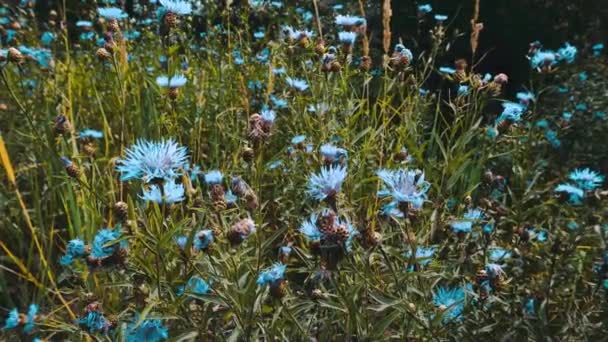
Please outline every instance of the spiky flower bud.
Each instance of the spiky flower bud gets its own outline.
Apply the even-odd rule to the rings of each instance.
[[[124,222],[127,220],[128,216],[128,204],[122,201],[119,201],[114,204],[113,209],[114,216],[116,217],[119,222]]]
[[[54,129],[55,133],[61,135],[61,134],[65,134],[71,131],[72,125],[71,127],[71,123],[67,117],[63,114],[60,114],[55,118],[54,123]]]
[[[68,175],[73,178],[79,178],[81,173],[79,169],[69,158],[65,157],[61,157],[63,163],[65,167],[65,169]]]

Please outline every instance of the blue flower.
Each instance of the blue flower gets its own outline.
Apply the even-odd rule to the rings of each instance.
[[[172,0],[160,0],[161,5],[169,12],[171,12],[180,15],[187,15],[191,13],[192,12],[192,8],[190,3],[186,1]]]
[[[536,126],[537,127],[543,129],[544,129],[548,128],[549,124],[549,122],[545,119],[544,119],[537,121]]]
[[[123,12],[122,9],[114,7],[110,7],[106,8],[98,8],[97,10],[98,14],[106,19],[113,20],[123,19],[128,17],[127,13]]]
[[[255,31],[253,35],[255,39],[261,39],[265,37],[265,32],[262,30],[258,31]]]
[[[503,106],[503,111],[500,116],[496,120],[496,125],[504,121],[508,121],[512,123],[521,121],[521,117],[525,110],[527,110],[525,106],[519,103],[511,102],[505,102],[501,105]]]
[[[317,224],[318,218],[318,213],[312,213],[309,218],[300,225],[299,229],[300,233],[304,235],[308,240],[313,241],[318,241],[329,237],[322,233]],[[344,244],[346,252],[350,252],[352,249],[352,244],[354,239],[359,233],[348,220],[343,220],[337,217],[333,225],[345,227],[347,232],[348,236]],[[326,216],[334,212],[327,210],[323,210],[321,213],[322,216]]]
[[[502,248],[498,247],[495,247],[490,250],[489,255],[489,259],[494,263],[495,263],[511,258],[512,254],[512,253]]]
[[[582,189],[591,191],[594,190],[601,185],[604,180],[604,176],[595,171],[588,168],[583,169],[576,169],[569,174],[568,178],[576,183]]]
[[[313,241],[317,241],[321,239],[323,235],[318,228],[317,224],[318,216],[316,213],[313,213],[308,220],[305,221],[300,225],[299,230],[308,240]]]
[[[196,250],[204,250],[214,241],[214,237],[213,232],[212,230],[205,229],[207,230],[202,230],[196,233],[195,240],[194,239],[193,245]]]
[[[276,113],[273,110],[265,108],[267,109],[261,109],[261,115],[262,121],[266,124],[272,124],[274,121],[276,117]]]
[[[205,174],[204,177],[205,183],[208,185],[220,184],[223,180],[223,175],[221,171],[217,170],[212,170]]]
[[[176,293],[180,296],[185,293],[190,293],[198,295],[203,295],[208,293],[210,289],[210,286],[205,280],[198,276],[194,276],[190,278],[185,286],[181,286],[177,289]]]
[[[573,115],[572,112],[563,112],[562,114],[562,118],[567,121],[571,120]]]
[[[41,36],[41,44],[45,46],[50,46],[55,39],[55,34],[49,31],[45,31]]]
[[[274,75],[278,75],[285,74],[287,72],[286,68],[282,67],[280,68],[274,68],[273,67],[272,72]]]
[[[79,132],[79,138],[84,138],[99,139],[103,138],[103,132],[97,130],[89,129],[85,129]]]
[[[281,263],[277,263],[273,265],[273,266],[262,272],[260,274],[257,279],[257,284],[260,286],[270,286],[274,285],[283,280],[284,280],[286,268],[286,265]]]
[[[441,23],[448,19],[448,16],[446,15],[436,14],[434,17],[434,19],[440,23]]]
[[[344,26],[359,26],[366,25],[366,19],[361,17],[356,16],[344,15],[339,15],[335,17],[335,22],[337,25]]]
[[[440,73],[449,74],[451,75],[452,74],[456,73],[456,70],[454,68],[443,66],[445,67],[440,67],[439,70]]]
[[[429,264],[432,260],[432,258],[436,252],[437,248],[436,246],[425,247],[421,246],[417,246],[415,256],[416,262],[420,264],[421,266],[425,266]],[[411,257],[412,252],[409,250],[404,253],[404,256],[407,258]]]
[[[418,6],[418,11],[421,13],[429,13],[433,10],[431,5],[429,4],[423,4]]]
[[[452,230],[456,233],[467,233],[471,232],[473,224],[484,218],[484,213],[479,209],[469,209],[464,215],[464,221],[455,221],[451,223]]]
[[[340,43],[347,45],[354,45],[357,37],[357,33],[348,31],[344,32],[338,32],[338,39]]]
[[[322,168],[320,174],[310,174],[308,181],[308,194],[315,199],[320,201],[334,196],[341,191],[341,187],[347,175],[347,171],[345,166],[335,166],[331,166]]]
[[[119,245],[116,243],[111,243],[119,238],[121,233],[119,229],[102,229],[96,234],[94,238],[92,247],[91,256],[95,258],[106,258],[114,255]]]
[[[466,85],[459,85],[457,92],[457,95],[460,96],[465,96],[469,94],[469,87]]]
[[[14,307],[9,313],[5,321],[4,329],[9,329],[16,328],[19,324],[20,319],[19,318],[19,314],[18,310]]]
[[[433,295],[433,304],[442,310],[443,320],[446,323],[451,321],[460,319],[464,308],[465,293],[463,289],[458,287],[450,288],[441,286]]]
[[[98,332],[107,333],[112,324],[110,321],[105,318],[103,314],[97,311],[88,311],[85,316],[80,318],[76,319],[76,323],[85,327],[88,331],[93,332]]]
[[[76,22],[76,26],[78,27],[82,27],[89,28],[93,26],[92,22],[90,21],[80,20]]]
[[[571,64],[575,61],[577,54],[577,48],[573,46],[566,42],[564,46],[557,51],[558,56],[558,60],[563,61],[564,61],[569,64]]]
[[[584,71],[578,74],[579,81],[580,80],[582,82],[586,81],[588,79],[588,75],[586,71],[585,73]]]
[[[535,95],[531,92],[519,92],[516,94],[516,98],[525,105],[532,101],[535,101]]]
[[[160,320],[154,319],[147,319],[143,321],[136,327],[138,319],[136,316],[132,323],[128,324],[125,333],[125,342],[139,342],[143,341],[150,342],[158,342],[167,339],[169,336],[168,329],[164,326]]]
[[[287,77],[286,80],[287,84],[293,88],[294,88],[299,91],[306,91],[309,87],[308,83],[304,80],[295,78]]]
[[[490,264],[486,264],[485,269],[486,272],[489,277],[493,279],[503,276],[505,273],[503,269],[502,265],[497,264],[493,263],[488,263]]]
[[[291,144],[296,145],[302,144],[306,139],[307,138],[306,135],[296,135],[298,136],[294,136],[291,140]]]
[[[163,87],[176,88],[184,86],[187,82],[187,78],[183,75],[175,75],[171,77],[170,78],[166,76],[159,76],[156,78],[156,82],[158,86]]]
[[[561,142],[557,136],[557,132],[553,130],[546,130],[545,132],[545,136],[546,138],[552,146],[554,148],[558,148],[561,146]]]
[[[177,184],[172,180],[168,180],[159,186],[155,184],[150,185],[148,189],[144,189],[143,193],[140,197],[144,200],[150,202],[154,202],[159,204],[164,203],[175,203],[180,202],[184,200],[185,190],[183,184]]]
[[[534,54],[530,59],[530,64],[533,69],[540,69],[544,67],[551,66],[555,65],[557,62],[556,53],[552,51],[546,50],[537,50]]]
[[[498,135],[498,131],[495,127],[491,126],[487,126],[486,129],[486,136],[491,139],[495,139]]]
[[[567,224],[567,228],[571,230],[575,230],[578,229],[579,225],[574,221],[569,221]]]
[[[525,313],[529,315],[534,315],[535,313],[535,302],[533,298],[527,298],[525,302],[524,309]]]
[[[270,99],[274,108],[277,109],[283,109],[288,107],[288,103],[287,100],[276,97],[273,94],[272,96],[271,94]]]
[[[348,154],[346,150],[342,148],[339,148],[334,145],[330,144],[323,144],[320,148],[320,152],[325,161],[332,163],[339,162],[346,158]]]
[[[80,257],[85,255],[85,245],[83,241],[79,239],[74,239],[69,241],[67,246],[65,255],[60,258],[60,265],[65,266],[71,265],[75,257]]]
[[[569,202],[574,205],[578,205],[582,203],[582,199],[584,198],[584,190],[576,186],[566,183],[562,183],[555,188],[555,192],[560,193],[564,193],[568,195]]]
[[[27,312],[26,321],[23,330],[25,333],[29,333],[33,331],[35,327],[35,319],[37,315],[38,309],[38,305],[34,304],[31,304],[28,309],[28,314]]]
[[[592,46],[593,55],[596,57],[600,56],[602,51],[604,48],[604,44],[600,43],[599,43]]]
[[[139,178],[146,182],[156,179],[174,179],[178,174],[179,170],[187,167],[187,149],[177,144],[172,138],[168,140],[154,141],[139,140],[126,151],[126,159],[119,159],[119,164],[116,169],[122,173],[121,181],[126,181]]]
[[[311,31],[305,30],[295,30],[291,27],[286,25],[283,29],[286,34],[293,40],[297,40],[296,41],[307,38],[311,37],[315,34]]]
[[[399,209],[400,204],[407,203],[414,209],[419,209],[422,205],[427,196],[427,193],[430,187],[430,183],[425,180],[424,172],[417,170],[409,170],[405,168],[397,170],[390,170],[382,169],[376,172],[377,176],[383,181],[384,187],[376,194],[381,198],[390,198],[393,200],[383,208],[384,213],[390,215],[398,217],[403,217],[403,212]]]

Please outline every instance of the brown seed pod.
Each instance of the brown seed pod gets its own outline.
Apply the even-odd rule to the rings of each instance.
[[[128,204],[122,201],[119,201],[115,203],[113,207],[113,211],[114,215],[119,222],[124,222],[127,220],[128,216]]]
[[[364,56],[361,58],[360,69],[361,70],[365,72],[366,72],[370,70],[372,65],[372,60],[370,56]]]
[[[100,61],[105,61],[111,58],[112,55],[111,54],[106,48],[102,47],[98,49],[97,48],[96,55]]]

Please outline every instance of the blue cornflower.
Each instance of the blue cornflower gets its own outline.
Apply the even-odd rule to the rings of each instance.
[[[504,121],[508,121],[513,123],[515,122],[519,122],[523,113],[524,113],[527,107],[519,103],[511,102],[502,102],[503,110],[500,116],[496,120],[496,125]]]
[[[470,209],[463,215],[464,221],[455,221],[450,224],[452,228],[455,233],[470,233],[472,229],[473,224],[480,220],[484,217],[484,213],[479,209]]]
[[[32,57],[39,65],[40,67],[45,68],[51,68],[53,65],[53,56],[50,50],[46,49],[31,48],[24,46],[19,46],[18,49],[23,55]]]
[[[578,74],[578,79],[582,82],[586,81],[588,79],[588,75],[587,72],[584,71]]]
[[[274,75],[278,75],[285,74],[287,72],[286,68],[282,67],[280,68],[274,68],[273,67],[272,72]]]
[[[390,170],[382,169],[376,172],[377,176],[383,181],[384,187],[376,194],[381,198],[390,197],[392,201],[383,207],[383,212],[388,215],[399,217],[403,217],[404,213],[400,209],[400,204],[408,203],[414,209],[419,209],[422,205],[427,196],[427,192],[430,187],[430,183],[425,180],[424,172],[417,170],[411,170],[404,168],[397,170]]]
[[[98,14],[106,19],[110,20],[114,20],[123,19],[128,17],[128,14],[123,11],[122,9],[114,7],[109,7],[107,8],[98,8],[97,10]]]
[[[76,319],[76,323],[85,327],[88,331],[93,332],[100,332],[106,334],[112,325],[110,321],[101,313],[97,311],[88,311],[85,316],[80,318]]]
[[[461,316],[464,309],[465,291],[461,288],[449,288],[441,286],[433,296],[433,304],[441,310],[443,315],[443,321],[446,323],[455,320],[461,319]]]
[[[547,230],[543,229],[540,229],[538,233],[536,235],[536,240],[540,242],[544,242],[547,241],[548,237],[548,233]]]
[[[309,87],[308,83],[304,80],[295,78],[287,77],[286,76],[286,81],[288,85],[297,90],[302,92],[306,91]]]
[[[49,31],[45,31],[41,36],[40,41],[41,39],[41,44],[45,46],[50,46],[55,39],[55,34]]]
[[[357,37],[357,33],[348,31],[344,31],[346,32],[338,32],[338,39],[341,44],[350,45],[354,45]]]
[[[584,111],[588,110],[588,106],[584,103],[578,103],[577,105],[576,103],[575,109],[580,111]]]
[[[84,138],[99,139],[103,138],[103,132],[97,130],[89,129],[85,129],[79,132],[79,138]]]
[[[320,148],[320,152],[324,160],[329,163],[341,162],[346,158],[348,154],[346,150],[342,148],[339,148],[334,145],[330,144],[323,144]]]
[[[540,69],[544,67],[555,65],[557,62],[556,53],[552,51],[548,50],[537,50],[534,54],[530,59],[530,64],[533,69]]]
[[[270,109],[266,108],[261,110],[261,115],[262,121],[266,124],[272,124],[274,121],[276,117],[276,112]]]
[[[75,257],[80,257],[85,255],[85,244],[82,240],[78,239],[74,239],[69,241],[66,249],[66,253],[60,259],[60,265],[65,266],[71,265]]]
[[[182,294],[187,293],[191,293],[197,295],[203,295],[208,293],[210,289],[210,286],[205,280],[198,276],[194,276],[190,278],[185,286],[181,286],[176,290],[177,294],[181,296]]]
[[[441,23],[448,19],[448,16],[446,15],[436,14],[434,17],[434,18],[437,22]]]
[[[361,17],[356,16],[344,15],[339,15],[335,17],[335,22],[337,25],[344,26],[359,26],[366,25],[366,19]]]
[[[198,231],[193,242],[193,245],[196,250],[205,250],[214,240],[214,238],[213,231],[208,229],[204,230]]]
[[[188,237],[184,235],[182,235],[175,237],[174,240],[176,244],[180,249],[185,250],[187,242],[188,242]]]
[[[558,56],[558,60],[563,61],[564,61],[569,64],[571,64],[575,61],[577,54],[577,48],[573,46],[566,42],[564,46],[557,51]]]
[[[567,226],[567,228],[571,230],[575,230],[578,229],[579,225],[574,221],[569,221],[566,226]]]
[[[111,243],[119,238],[121,233],[119,229],[102,229],[96,234],[94,238],[93,243],[91,254],[92,257],[100,259],[101,258],[106,258],[112,256],[117,250],[119,245],[116,243]]]
[[[281,246],[279,249],[279,254],[288,255],[290,255],[292,251],[292,247],[288,246]]]
[[[555,188],[555,192],[560,193],[564,193],[568,195],[568,199],[570,203],[574,205],[578,205],[582,203],[582,199],[584,198],[584,190],[576,186],[566,183],[562,183]]]
[[[18,310],[14,307],[9,313],[5,321],[4,329],[9,329],[16,328],[19,324],[20,320],[19,318],[19,314]]]
[[[525,105],[532,101],[535,101],[535,95],[531,92],[519,92],[516,94],[516,98],[522,103]]]
[[[150,185],[148,189],[144,189],[142,194],[140,197],[144,200],[150,202],[154,202],[159,204],[164,203],[175,203],[183,201],[185,198],[185,189],[183,184],[178,184],[171,180],[167,180],[164,184],[160,185],[155,185],[157,184]]]
[[[302,144],[306,139],[307,138],[306,135],[296,135],[298,136],[294,136],[291,140],[291,144],[296,145]]]
[[[278,161],[270,162],[272,163],[268,164],[268,168],[269,170],[273,170],[283,165],[285,163],[281,160],[276,160]]]
[[[270,99],[274,108],[277,109],[284,109],[288,107],[288,102],[286,99],[282,99],[277,97],[271,94]]]
[[[533,298],[527,298],[524,305],[524,310],[526,314],[530,315],[534,315],[535,313],[535,302]]]
[[[548,128],[549,124],[549,122],[545,119],[543,119],[536,122],[536,127],[543,129],[544,129]]]
[[[511,252],[499,247],[495,247],[490,250],[489,255],[489,259],[494,263],[495,263],[511,258],[512,254]]]
[[[308,240],[313,241],[317,241],[321,239],[323,235],[318,228],[317,224],[318,216],[316,213],[313,213],[308,220],[305,221],[300,225],[299,230]]]
[[[423,4],[418,6],[418,11],[421,13],[429,13],[433,10],[431,5],[429,4]]]
[[[315,104],[310,104],[307,108],[308,111],[314,113],[321,115],[329,111],[330,109],[330,105],[325,103],[319,103]]]
[[[259,30],[259,31],[254,32],[253,37],[256,39],[261,39],[265,37],[265,32],[263,30]]]
[[[172,0],[160,0],[161,5],[169,12],[171,12],[180,15],[187,15],[191,13],[192,12],[192,8],[190,3],[186,1]]]
[[[557,149],[558,148],[561,146],[561,142],[557,136],[557,132],[553,130],[546,130],[545,132],[545,136],[546,138],[552,146],[552,147]]]
[[[128,324],[126,329],[125,336],[125,342],[139,342],[143,341],[150,342],[158,342],[167,339],[169,336],[168,329],[164,326],[160,320],[156,319],[147,319],[142,322],[136,327],[136,324],[139,318],[135,317],[134,321]]]
[[[208,185],[212,185],[219,184],[223,181],[223,177],[224,177],[221,171],[217,170],[212,170],[205,174],[204,177],[205,183]]]
[[[498,135],[498,131],[495,127],[491,126],[487,126],[486,129],[486,136],[491,139],[495,139]]]
[[[604,180],[604,176],[595,171],[588,168],[583,169],[576,169],[569,174],[568,178],[573,181],[582,189],[591,191],[595,189],[601,185]]]
[[[503,276],[505,273],[503,269],[502,265],[497,264],[493,263],[490,263],[485,265],[485,270],[488,276],[493,279]]]
[[[322,168],[320,173],[310,175],[308,181],[308,194],[315,199],[320,201],[334,196],[341,191],[341,187],[347,175],[347,170],[345,166],[335,166],[331,166]]]
[[[76,26],[78,27],[82,27],[89,28],[93,26],[92,22],[90,21],[80,20],[76,22]]]
[[[573,115],[573,113],[571,112],[563,112],[562,114],[562,118],[566,121],[568,121],[572,119]]]
[[[485,223],[483,227],[483,231],[485,234],[489,234],[493,233],[494,229],[494,224],[490,223]]]
[[[291,27],[286,25],[283,29],[286,34],[293,40],[297,41],[303,39],[309,38],[313,36],[315,34],[311,31],[305,30],[295,30]]]
[[[597,110],[594,114],[595,117],[602,120],[606,118],[606,116],[607,116],[605,112],[598,111]]]
[[[159,76],[156,78],[156,82],[158,86],[163,87],[176,88],[184,86],[187,82],[187,78],[183,75],[179,74],[181,75],[175,75],[170,77],[166,76]]]
[[[469,87],[466,85],[459,85],[457,92],[457,95],[460,96],[465,96],[469,94]]]
[[[260,286],[271,286],[276,284],[283,280],[284,280],[286,268],[286,265],[280,263],[276,263],[271,267],[260,273],[257,279],[257,284]]]
[[[177,144],[172,138],[168,140],[154,141],[139,140],[126,151],[126,159],[119,159],[119,164],[116,169],[122,173],[121,181],[126,181],[139,178],[146,182],[156,179],[174,179],[178,174],[179,170],[187,167],[187,149]]]
[[[28,314],[27,312],[26,321],[23,330],[25,333],[29,333],[33,331],[35,327],[35,319],[37,315],[38,309],[38,305],[34,304],[31,304],[28,309]]]
[[[416,262],[422,266],[426,266],[427,265],[431,262],[433,257],[436,252],[437,248],[436,246],[422,247],[424,246],[417,246],[416,248],[415,259],[416,257]],[[407,258],[411,257],[411,250],[409,250],[404,253],[404,256]]]
[[[440,73],[449,74],[451,75],[452,74],[456,73],[456,70],[454,68],[443,66],[445,67],[440,67],[439,70]]]
[[[604,44],[600,43],[599,43],[592,46],[593,55],[596,57],[600,56],[602,51],[604,48],[605,47]]]

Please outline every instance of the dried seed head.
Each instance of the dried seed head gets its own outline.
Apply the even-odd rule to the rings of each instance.
[[[20,64],[21,63],[24,61],[24,57],[22,53],[17,49],[13,47],[9,48],[7,53],[9,62],[12,62]]]
[[[54,121],[54,130],[56,134],[65,134],[71,131],[72,126],[68,118],[63,114],[57,115]]]
[[[127,220],[128,216],[128,204],[122,201],[119,201],[114,204],[113,209],[114,216],[116,217],[119,222],[124,222]]]
[[[370,56],[363,56],[361,59],[360,70],[361,70],[366,72],[370,70],[372,65],[372,60]]]
[[[111,54],[106,48],[102,47],[96,51],[96,56],[97,56],[99,60],[103,61],[107,60],[111,58]]]

